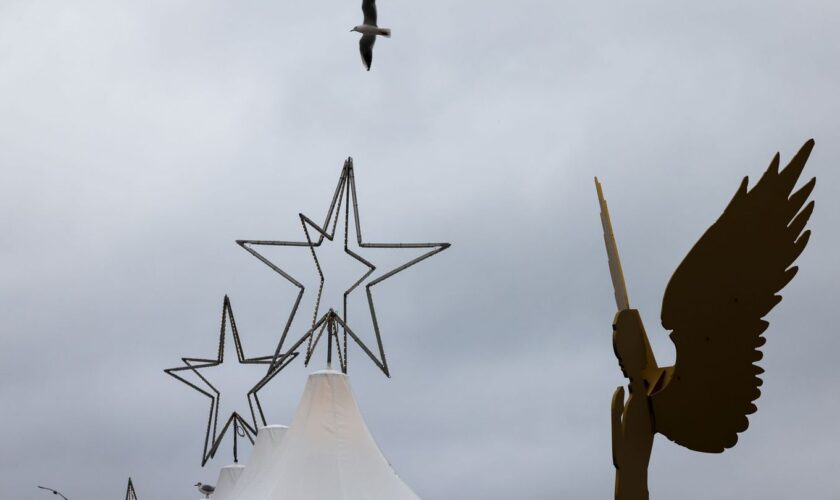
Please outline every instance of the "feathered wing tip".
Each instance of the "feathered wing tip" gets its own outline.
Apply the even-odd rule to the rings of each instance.
[[[770,164],[765,172],[750,192],[754,191],[760,195],[765,192],[771,196],[777,196],[782,195],[786,197],[790,197],[793,190],[800,177],[810,155],[815,143],[813,139],[808,139],[784,168],[780,170],[780,155],[777,151]],[[806,191],[810,194],[810,188]],[[797,212],[801,205],[796,208]]]
[[[812,139],[808,139],[803,145],[797,153],[791,160],[785,168],[780,172],[780,176],[784,182],[787,189],[791,191],[795,185],[801,174],[816,142]],[[778,157],[778,152],[776,156]]]
[[[791,263],[796,260],[806,246],[811,234],[810,230],[805,230],[806,225],[812,214],[816,203],[812,200],[805,205],[816,184],[816,178],[812,177],[806,184],[796,191],[793,191],[808,160],[815,143],[814,139],[808,139],[783,170],[779,174],[779,179],[787,199],[787,204],[783,215],[785,219],[790,221],[787,227],[787,232],[790,238],[795,240],[788,258]],[[784,283],[790,282],[792,275]]]
[[[780,192],[789,198],[790,206],[793,211],[792,216],[799,210],[810,194],[816,182],[815,178],[810,179],[806,184],[795,193],[791,193],[800,177],[806,163],[815,144],[814,139],[808,139],[786,166],[780,172],[780,153],[775,153],[769,165],[758,181],[753,187],[749,189],[749,177],[745,176],[727,208],[727,210],[736,205],[749,194],[758,193],[765,191]]]

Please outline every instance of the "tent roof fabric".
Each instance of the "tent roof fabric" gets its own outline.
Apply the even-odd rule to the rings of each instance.
[[[282,425],[270,425],[259,428],[247,466],[237,482],[236,486],[230,497],[231,500],[239,498],[245,495],[252,497],[260,486],[269,482],[273,476],[272,464],[276,463],[279,458],[283,438],[288,428]]]
[[[218,479],[216,484],[216,488],[213,494],[211,494],[211,500],[231,500],[231,494],[235,487],[235,485],[246,467],[236,464],[222,467],[220,470]]]
[[[255,445],[253,458],[229,500],[420,500],[400,478],[382,454],[366,426],[352,393],[348,377],[339,371],[324,370],[310,375],[294,418],[288,430],[278,440],[280,445],[273,448],[261,458]],[[250,473],[251,465],[256,465],[261,470]]]

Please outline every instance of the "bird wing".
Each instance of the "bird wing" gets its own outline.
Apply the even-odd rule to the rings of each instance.
[[[375,0],[363,0],[362,4],[362,8],[364,16],[364,25],[377,26],[377,12],[376,7]]]
[[[359,46],[362,59],[368,71],[369,71],[372,63],[372,53],[374,44],[376,39],[375,35],[363,35],[360,39]]]
[[[668,285],[663,300],[661,319],[676,347],[676,363],[667,385],[652,396],[656,430],[677,443],[696,451],[721,452],[737,443],[737,435],[748,427],[747,415],[756,412],[754,402],[760,395],[762,369],[753,364],[763,357],[759,349],[765,341],[762,335],[769,323],[761,319],[782,299],[777,293],[795,276],[798,267],[790,267],[809,241],[810,231],[803,230],[814,208],[813,200],[802,210],[817,180],[812,179],[796,192],[791,194],[815,143],[810,139],[780,173],[778,153],[757,184],[749,191],[747,177],[721,216],[698,241],[676,270]]]

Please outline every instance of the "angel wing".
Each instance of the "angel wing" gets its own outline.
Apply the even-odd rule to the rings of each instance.
[[[748,190],[746,178],[721,216],[703,235],[676,270],[668,285],[663,300],[661,319],[676,347],[676,364],[665,387],[652,394],[656,430],[681,445],[697,451],[720,452],[735,445],[738,434],[748,428],[748,415],[756,411],[755,401],[760,395],[762,369],[753,364],[763,358],[759,348],[766,342],[762,335],[769,323],[761,319],[782,299],[777,293],[795,276],[798,267],[790,267],[809,241],[810,231],[803,230],[814,208],[813,200],[802,210],[815,184],[815,177],[791,195],[815,142],[810,139],[780,173],[778,152],[766,172],[752,189]]]

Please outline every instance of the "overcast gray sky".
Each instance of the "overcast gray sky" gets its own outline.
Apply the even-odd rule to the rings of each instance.
[[[248,356],[270,353],[292,302],[294,289],[233,243],[235,239],[301,239],[298,211],[321,219],[345,157],[354,156],[363,228],[370,241],[452,241],[452,248],[378,287],[377,308],[393,377],[388,381],[355,350],[350,370],[355,393],[372,433],[397,471],[421,497],[431,499],[605,499],[614,489],[609,437],[609,401],[621,378],[611,347],[610,324],[615,311],[592,178],[601,177],[611,208],[633,306],[640,308],[660,363],[673,361],[673,346],[658,322],[661,295],[672,272],[703,231],[718,217],[745,174],[755,182],[777,150],[786,162],[809,136],[817,142],[805,175],[818,177],[812,242],[799,260],[801,270],[770,317],[762,397],[737,447],[721,455],[698,454],[657,437],[649,471],[653,499],[840,498],[836,309],[840,240],[837,233],[840,89],[840,5],[831,1],[584,2],[441,0],[414,2],[379,0],[379,24],[393,29],[393,38],[377,41],[372,72],[364,72],[352,28],[362,20],[358,1],[354,1],[0,0],[0,314],[0,499],[44,499],[36,484],[58,487],[73,500],[121,498],[130,474],[142,500],[195,498],[194,482],[214,482],[219,467],[232,460],[225,450],[203,470],[199,463],[208,402],[161,372],[184,356],[214,356],[223,294],[230,294]],[[289,422],[309,371],[297,365],[274,380],[261,396],[272,424]],[[258,374],[229,363],[216,381],[233,391],[249,385]],[[291,250],[276,257],[314,285],[312,263]],[[377,252],[377,263],[398,262],[401,256]]]

